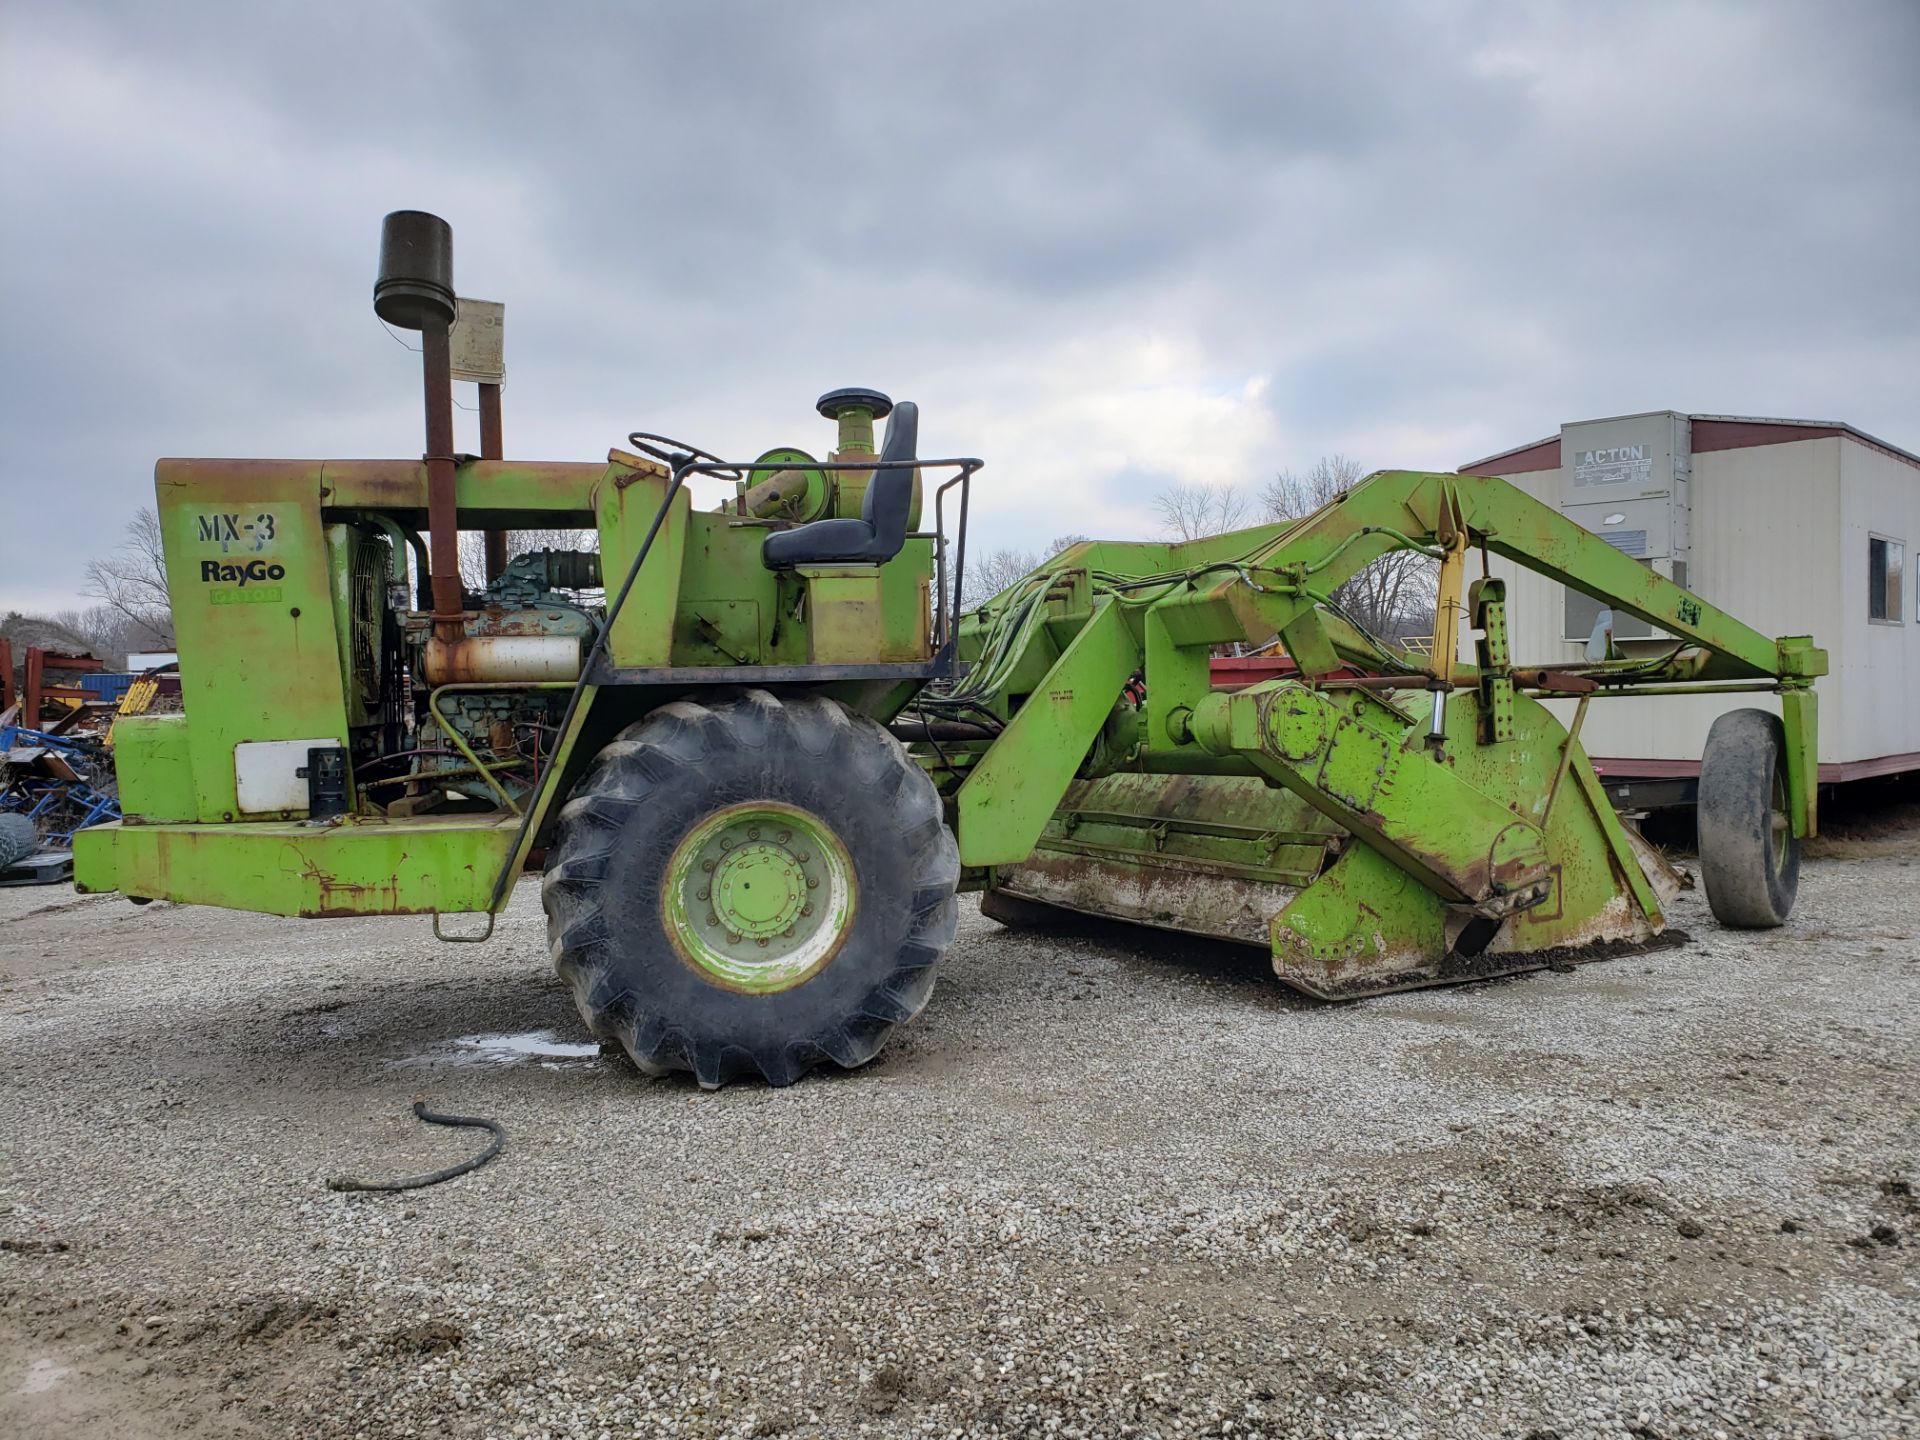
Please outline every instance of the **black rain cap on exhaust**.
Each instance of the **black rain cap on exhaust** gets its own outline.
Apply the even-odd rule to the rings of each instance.
[[[390,213],[383,220],[379,269],[374,290],[374,309],[381,320],[404,329],[421,330],[432,324],[452,325],[456,313],[450,224],[437,216],[421,211],[403,210]]]

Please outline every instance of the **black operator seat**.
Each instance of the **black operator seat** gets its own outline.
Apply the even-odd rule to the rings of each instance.
[[[785,569],[803,565],[878,564],[894,558],[903,548],[911,506],[917,442],[917,405],[903,401],[895,405],[887,422],[878,468],[871,475],[859,518],[827,518],[769,535],[762,547],[763,564],[770,569]]]

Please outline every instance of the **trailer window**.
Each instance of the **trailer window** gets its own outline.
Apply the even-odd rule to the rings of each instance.
[[[1897,624],[1903,621],[1902,583],[1904,575],[1904,546],[1900,541],[1880,536],[1869,536],[1869,620]]]

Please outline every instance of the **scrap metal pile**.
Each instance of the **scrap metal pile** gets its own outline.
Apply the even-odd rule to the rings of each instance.
[[[155,672],[137,676],[113,674],[94,656],[28,648],[17,698],[10,648],[0,639],[0,829],[0,884],[52,883],[70,878],[72,837],[85,828],[121,818],[112,749],[114,725],[120,715],[145,713],[178,705],[178,677]]]

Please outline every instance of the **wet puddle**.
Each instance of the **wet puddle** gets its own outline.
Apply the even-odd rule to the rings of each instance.
[[[441,1042],[391,1064],[401,1068],[425,1068],[535,1064],[553,1070],[588,1068],[600,1064],[600,1048],[596,1042],[569,1042],[558,1040],[551,1031],[542,1030],[512,1034],[475,1034]]]

